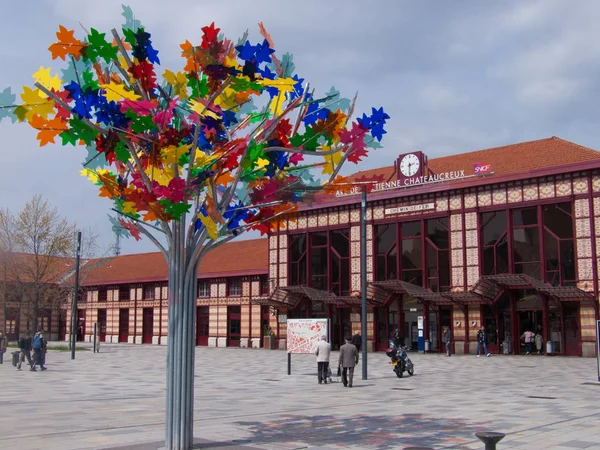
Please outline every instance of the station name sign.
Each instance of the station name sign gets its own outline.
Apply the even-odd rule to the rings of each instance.
[[[492,174],[491,165],[487,164],[474,164],[474,173],[467,175],[463,169],[440,173],[406,178],[402,180],[397,180],[385,182],[374,182],[368,191],[372,193],[382,192],[397,189],[430,184],[446,181],[457,180]],[[349,189],[336,191],[336,197],[341,197],[352,196],[360,194],[362,190],[362,186],[356,186]]]
[[[431,203],[420,204],[403,206],[399,207],[387,208],[384,211],[385,215],[403,214],[404,213],[417,212],[431,210],[435,209],[435,205],[433,202]]]

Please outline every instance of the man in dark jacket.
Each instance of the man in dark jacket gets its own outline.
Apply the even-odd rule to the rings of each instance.
[[[42,331],[38,331],[34,337],[32,343],[34,354],[34,362],[32,366],[34,370],[36,365],[39,365],[42,371],[46,370],[45,363],[45,356],[47,345],[42,333]]]
[[[348,386],[349,387],[353,387],[353,378],[354,368],[358,363],[359,356],[357,348],[351,342],[350,338],[348,336],[345,340],[345,343],[340,349],[338,365],[342,367],[342,380],[344,387]]]
[[[16,370],[21,370],[21,366],[23,362],[27,359],[31,371],[37,371],[33,366],[30,353],[32,348],[32,340],[29,332],[26,332],[24,336],[21,336],[18,342],[18,345],[21,352],[19,362]]]
[[[446,350],[446,356],[449,357],[451,356],[451,352],[450,350],[452,339],[450,328],[449,327],[444,329],[443,338],[445,344]]]
[[[352,344],[356,346],[358,352],[360,352],[362,342],[362,338],[360,334],[358,333],[357,333],[353,336],[352,340]]]

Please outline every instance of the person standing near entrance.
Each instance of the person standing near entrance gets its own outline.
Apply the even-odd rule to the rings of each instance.
[[[490,354],[487,349],[486,343],[487,339],[487,335],[486,335],[484,326],[482,324],[477,334],[477,346],[476,355],[479,359],[480,355],[480,349],[483,349],[484,355],[489,358]]]
[[[535,340],[536,349],[537,349],[539,355],[542,355],[543,351],[543,339],[542,326],[538,324],[537,329],[534,340]]]
[[[345,344],[340,349],[338,365],[342,367],[342,381],[344,386],[353,387],[353,375],[355,366],[358,364],[359,356],[357,348],[351,342],[350,337],[345,338]]]
[[[524,340],[526,348],[526,353],[527,355],[531,355],[533,347],[533,344],[535,340],[535,334],[531,331],[528,329],[522,334],[521,339],[523,339]]]
[[[318,375],[318,382],[320,385],[323,381],[327,385],[327,380],[329,368],[329,362],[330,358],[331,346],[326,340],[326,336],[321,336],[321,339],[316,348],[315,353],[317,357]]]
[[[449,357],[451,356],[450,345],[451,347],[452,338],[450,328],[445,328],[444,330],[443,337],[446,349],[446,356]]]
[[[0,364],[3,364],[3,356],[6,351],[7,347],[7,339],[1,331],[0,333]]]

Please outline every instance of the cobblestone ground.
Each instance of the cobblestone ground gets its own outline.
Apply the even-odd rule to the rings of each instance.
[[[398,379],[392,371],[385,353],[368,354],[369,380],[361,380],[361,366],[357,367],[354,389],[344,388],[341,383],[317,384],[315,358],[309,355],[293,355],[291,376],[287,376],[287,354],[282,351],[198,348],[196,358],[195,415],[195,434],[198,448],[319,449],[399,449],[416,446],[444,449],[480,449],[484,446],[473,436],[476,431],[496,431],[508,434],[497,449],[600,449],[600,390],[596,359],[525,356],[500,356],[485,357],[409,354],[415,365],[415,376]],[[100,354],[80,350],[73,362],[68,352],[48,352],[46,372],[17,371],[10,363],[9,352],[0,368],[0,449],[112,449],[149,450],[163,446],[166,348],[152,346],[104,345]]]

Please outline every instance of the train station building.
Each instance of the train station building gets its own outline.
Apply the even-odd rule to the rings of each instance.
[[[311,204],[303,204],[298,212],[288,217],[266,238],[227,243],[213,251],[201,262],[198,278],[197,345],[262,347],[269,326],[275,334],[278,349],[286,347],[286,319],[329,317],[333,348],[361,329],[361,190],[366,190],[367,338],[369,351],[384,351],[395,328],[414,349],[427,341],[430,351],[441,351],[442,328],[451,328],[455,353],[475,353],[477,331],[482,325],[487,333],[489,350],[493,353],[525,353],[520,337],[525,330],[542,333],[544,342],[551,341],[554,355],[595,356],[595,322],[598,318],[598,285],[600,230],[600,152],[556,137],[544,139],[431,159],[422,150],[400,155],[389,166],[356,173],[347,179],[355,183],[335,192],[319,193]],[[86,290],[78,309],[78,333],[81,340],[90,340],[96,322],[102,341],[165,345],[167,337],[167,266],[160,252],[105,258],[89,262],[82,284]],[[50,328],[61,339],[65,334],[57,320],[50,320]]]

